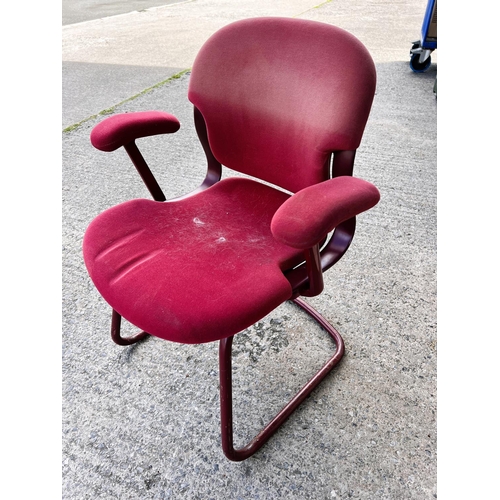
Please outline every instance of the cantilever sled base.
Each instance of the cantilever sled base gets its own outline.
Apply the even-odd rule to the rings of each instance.
[[[293,302],[307,313],[323,327],[332,338],[336,346],[335,353],[324,365],[282,409],[259,433],[259,434],[244,447],[236,450],[233,445],[232,381],[232,350],[233,336],[220,340],[219,347],[220,389],[221,429],[222,447],[225,455],[231,461],[242,461],[250,457],[260,449],[294,411],[311,393],[342,359],[344,352],[344,342],[338,331],[323,318],[315,309],[299,298],[294,298]],[[141,332],[131,337],[124,337],[120,336],[121,316],[113,309],[111,335],[114,342],[124,346],[133,344],[150,335],[145,332]]]
[[[221,427],[222,445],[224,453],[229,460],[236,461],[242,461],[250,457],[261,448],[295,410],[311,393],[340,361],[344,353],[344,343],[342,338],[335,328],[328,323],[317,311],[301,299],[297,298],[292,301],[306,312],[314,319],[330,334],[336,345],[336,352],[326,363],[261,431],[258,435],[243,448],[236,450],[233,445],[232,393],[231,349],[233,337],[221,340],[219,349],[220,379]]]

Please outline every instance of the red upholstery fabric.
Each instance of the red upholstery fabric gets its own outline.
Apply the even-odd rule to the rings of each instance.
[[[83,247],[85,263],[95,285],[107,302],[125,318],[138,327],[158,337],[182,343],[202,343],[230,336],[253,324],[291,296],[291,287],[281,271],[302,259],[302,253],[276,241],[271,234],[270,223],[273,215],[288,195],[259,183],[246,179],[231,178],[218,183],[206,191],[181,201],[161,203],[142,199],[129,201],[107,210],[93,221],[86,232]]]
[[[329,157],[333,151],[354,150],[359,146],[374,94],[376,79],[373,61],[364,46],[349,33],[327,24],[290,18],[253,18],[230,24],[212,36],[201,49],[192,69],[188,97],[201,112],[206,122],[209,143],[215,157],[224,165],[297,193],[293,197],[256,181],[239,178],[226,179],[191,197],[172,202],[133,200],[107,210],[92,222],[85,234],[83,248],[85,264],[96,287],[111,307],[137,327],[164,339],[186,343],[209,342],[233,335],[253,324],[292,296],[292,288],[282,272],[303,261],[302,249],[310,247],[325,236],[339,222],[373,206],[379,200],[376,188],[360,180],[337,178],[329,181]],[[140,137],[176,131],[181,124],[172,115],[155,111],[111,116],[95,127],[91,135],[92,145],[104,151],[112,151]]]
[[[224,165],[275,184],[293,192],[328,178],[327,159],[331,151],[356,149],[359,145],[372,102],[376,80],[375,66],[366,48],[352,35],[341,29],[327,24],[297,19],[273,17],[238,21],[219,30],[204,44],[193,64],[188,96],[190,100],[202,113],[207,124],[209,142],[215,157]]]
[[[125,145],[138,138],[155,135],[175,132],[180,128],[180,124],[176,117],[170,114],[158,111],[147,111],[143,112],[139,112],[119,114],[111,116],[94,127],[91,133],[91,142],[93,146],[100,150],[108,152],[113,151]]]
[[[290,198],[278,209],[271,222],[271,229],[275,238],[285,244],[300,249],[307,249],[320,242],[331,231],[342,222],[354,216],[371,208],[378,203],[380,196],[378,189],[372,184],[361,179],[345,176],[335,178],[304,189],[295,194]]]

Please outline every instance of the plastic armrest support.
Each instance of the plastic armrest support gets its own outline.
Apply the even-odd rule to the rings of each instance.
[[[110,152],[115,150],[130,143],[136,139],[149,136],[176,132],[180,127],[180,123],[176,117],[170,114],[158,111],[145,111],[143,112],[136,112],[119,114],[108,117],[93,128],[90,138],[93,146],[102,151]]]
[[[306,188],[294,194],[277,210],[271,222],[271,230],[274,237],[279,241],[289,246],[304,250],[312,247],[324,239],[326,235],[341,223],[371,208],[377,204],[380,198],[380,193],[374,185],[364,180],[347,176],[340,176]]]

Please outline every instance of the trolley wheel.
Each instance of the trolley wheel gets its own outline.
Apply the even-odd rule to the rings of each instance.
[[[430,56],[425,60],[422,62],[419,61],[420,55],[418,54],[414,54],[411,56],[410,63],[410,67],[413,71],[418,73],[420,72],[424,72],[430,67],[431,63],[431,58]]]

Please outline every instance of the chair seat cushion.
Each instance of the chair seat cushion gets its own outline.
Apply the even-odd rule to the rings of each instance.
[[[290,195],[260,183],[245,178],[228,178],[195,195],[178,201],[162,202],[140,199],[129,201],[106,210],[91,223],[85,234],[83,248],[85,264],[96,287],[112,308],[137,327],[151,334],[168,340],[185,343],[203,343],[231,336],[256,322],[292,296],[292,289],[282,271],[302,261],[302,252],[274,240],[269,223],[278,208]]]

